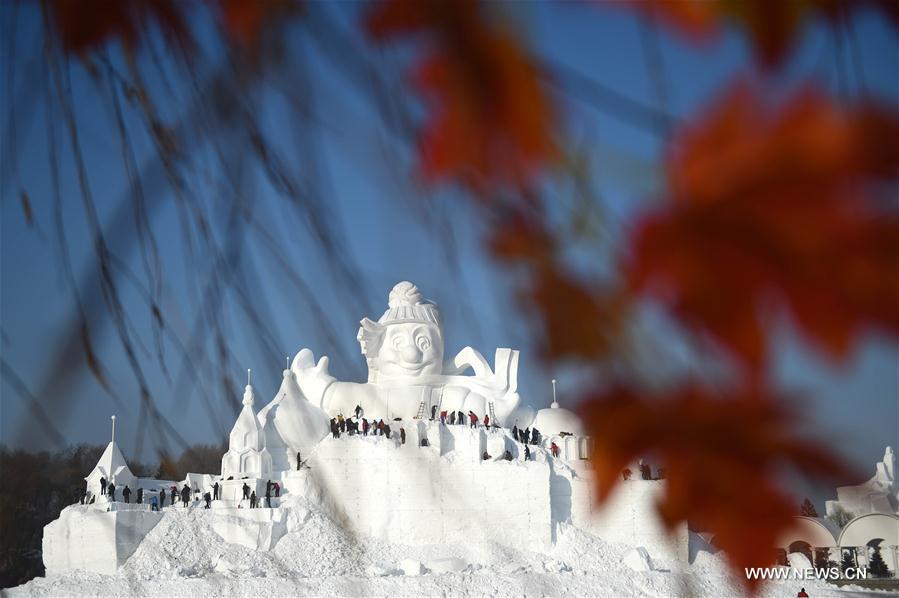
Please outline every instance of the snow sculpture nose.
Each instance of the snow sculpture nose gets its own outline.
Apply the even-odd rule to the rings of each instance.
[[[407,363],[418,363],[421,361],[422,355],[421,351],[413,344],[410,344],[405,346],[400,349],[400,353],[403,360]]]

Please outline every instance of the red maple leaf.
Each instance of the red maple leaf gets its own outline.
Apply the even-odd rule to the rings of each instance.
[[[438,0],[387,0],[378,4],[367,20],[368,29],[375,39],[414,35],[424,38],[427,45],[414,72],[414,80],[429,109],[419,139],[419,152],[423,174],[429,180],[456,179],[483,193],[501,185],[528,186],[540,167],[555,157],[558,150],[553,140],[554,116],[537,68],[509,30],[489,21],[475,0],[445,2]]]
[[[744,568],[772,565],[778,534],[793,523],[794,499],[779,486],[784,470],[792,470],[821,479],[842,481],[851,475],[840,461],[823,447],[799,438],[797,417],[772,398],[762,393],[739,391],[726,400],[693,386],[648,399],[620,386],[591,398],[579,409],[594,441],[593,457],[599,502],[607,500],[619,483],[625,483],[621,471],[642,457],[665,469],[665,491],[656,506],[662,521],[670,530],[687,521],[693,528],[713,533],[716,545],[724,550],[734,573],[753,591],[761,580],[745,578]]]
[[[659,297],[684,323],[710,334],[756,372],[765,364],[767,340],[764,318],[773,299],[786,306],[807,338],[834,357],[844,357],[859,334],[868,327],[899,335],[899,217],[894,206],[876,202],[876,186],[899,175],[899,119],[895,113],[867,106],[843,113],[823,96],[810,90],[793,98],[780,110],[771,110],[754,91],[740,86],[718,103],[697,126],[680,134],[668,163],[669,185],[666,205],[641,219],[632,238],[633,261],[626,267],[635,290]]]

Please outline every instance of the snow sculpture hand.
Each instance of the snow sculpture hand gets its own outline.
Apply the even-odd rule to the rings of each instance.
[[[326,390],[336,379],[329,374],[328,368],[329,358],[323,355],[316,365],[311,349],[304,348],[294,358],[291,368],[297,379],[297,383],[307,400],[324,409],[323,400]]]

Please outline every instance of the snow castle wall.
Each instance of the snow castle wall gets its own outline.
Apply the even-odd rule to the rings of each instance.
[[[147,534],[161,519],[161,513],[135,509],[106,511],[90,506],[73,505],[64,509],[58,519],[45,526],[42,543],[43,559],[47,574],[56,574],[77,569],[112,574],[128,559]]]
[[[309,459],[310,469],[290,473],[284,479],[286,490],[322,504],[336,520],[350,530],[389,541],[413,545],[490,540],[509,545],[547,546],[551,543],[552,521],[549,477],[550,469],[546,462],[502,461],[501,456],[507,440],[503,432],[457,426],[441,426],[423,422],[405,422],[407,444],[399,445],[399,422],[392,422],[393,437],[324,439]],[[427,435],[429,446],[420,447],[420,438]],[[493,457],[483,462],[481,456],[486,449]]]
[[[689,534],[686,524],[681,524],[673,534],[669,534],[656,513],[655,505],[664,490],[664,480],[623,480],[614,491],[606,504],[599,508],[595,501],[596,487],[595,474],[590,470],[577,470],[576,478],[564,473],[559,476],[568,478],[571,490],[571,522],[605,540],[645,547],[653,558],[672,559],[687,563],[689,555]]]

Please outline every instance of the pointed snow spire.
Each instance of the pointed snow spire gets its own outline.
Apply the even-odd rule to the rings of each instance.
[[[551,381],[553,389],[553,400],[550,406],[550,407],[555,409],[559,408],[559,403],[557,402],[556,387],[556,379],[552,379]]]
[[[243,407],[237,418],[229,436],[229,449],[222,461],[222,475],[226,476],[230,474],[248,474],[260,476],[271,472],[271,458],[266,449],[266,437],[253,409],[255,401],[254,391],[251,385],[251,369],[247,369],[247,383],[242,401]]]
[[[254,405],[255,399],[252,386],[249,384],[245,387],[245,391],[243,397],[242,404],[246,407],[252,408]]]

